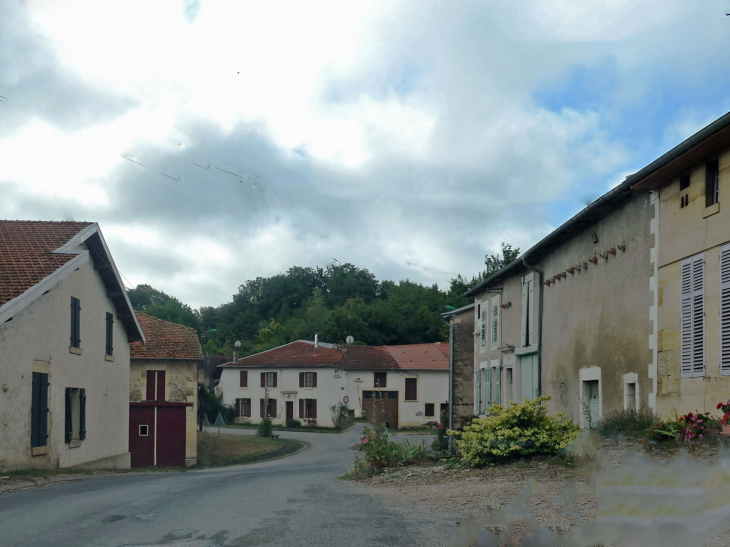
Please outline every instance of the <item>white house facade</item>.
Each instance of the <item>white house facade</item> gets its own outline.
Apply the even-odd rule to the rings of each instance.
[[[265,415],[276,424],[286,425],[287,419],[329,427],[334,426],[331,407],[342,402],[347,405],[351,417],[365,416],[373,420],[376,412],[385,412],[384,419],[391,428],[419,427],[438,419],[440,413],[448,408],[448,344],[427,344],[379,347],[359,346],[336,347],[332,345],[306,341],[299,341],[220,366],[222,370],[219,386],[226,404],[235,405],[238,422],[258,423]]]
[[[0,221],[0,469],[84,467],[127,468],[130,463],[128,442],[130,351],[128,342],[144,338],[98,225],[92,223]]]

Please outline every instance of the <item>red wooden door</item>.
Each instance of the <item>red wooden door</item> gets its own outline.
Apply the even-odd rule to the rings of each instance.
[[[129,447],[131,454],[131,467],[135,468],[140,467],[154,467],[154,438],[155,440],[154,427],[155,421],[154,416],[155,408],[151,406],[146,407],[130,406],[130,414]]]
[[[186,407],[168,406],[157,406],[157,467],[181,467],[185,466],[186,442]]]

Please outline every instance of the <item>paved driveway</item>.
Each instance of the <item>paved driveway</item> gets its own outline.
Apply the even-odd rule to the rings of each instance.
[[[346,448],[357,441],[362,424],[343,434],[283,433],[284,437],[300,439],[309,444],[307,450],[293,456],[268,462],[201,471],[104,477],[0,494],[0,543],[4,546],[74,546],[167,545],[193,547],[228,545],[251,546],[261,545],[280,546],[334,546],[431,545],[422,524],[413,520],[411,515],[387,509],[380,499],[367,488],[336,478],[351,468],[355,454]],[[226,429],[226,433],[251,434],[252,430]],[[412,440],[427,440],[425,436],[414,436]],[[440,531],[449,535],[450,529]]]

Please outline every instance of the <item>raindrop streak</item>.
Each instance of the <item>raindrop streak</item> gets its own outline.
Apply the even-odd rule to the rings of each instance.
[[[176,181],[183,182],[182,178],[180,177],[176,178],[163,173],[159,173],[162,175],[166,177]]]
[[[212,167],[210,166],[203,166],[198,164],[194,162],[193,163],[193,164],[203,169],[210,171],[212,171]]]
[[[126,157],[122,156],[121,156],[122,158],[134,163],[143,167],[147,167],[146,166],[136,161]]]

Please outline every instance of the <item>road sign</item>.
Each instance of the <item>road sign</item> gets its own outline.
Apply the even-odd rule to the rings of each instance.
[[[204,413],[204,418],[203,425],[206,426],[210,426],[211,424],[208,418],[207,413]]]
[[[343,397],[343,401],[345,404],[349,403],[349,398],[347,395]]]
[[[221,412],[219,412],[214,424],[215,425],[220,427],[225,425],[225,422],[223,418],[222,417]]]

